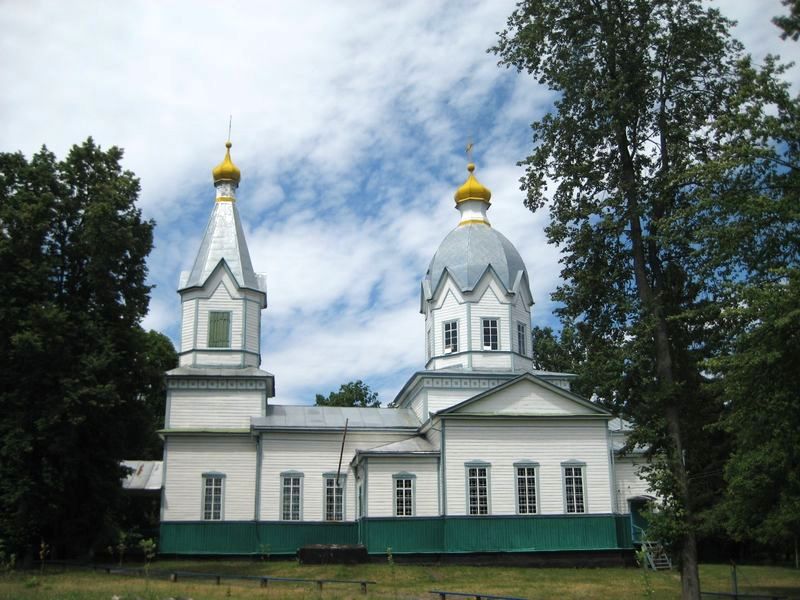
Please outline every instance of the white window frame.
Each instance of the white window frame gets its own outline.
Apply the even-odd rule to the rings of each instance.
[[[523,461],[514,463],[515,495],[516,513],[522,515],[528,515],[539,514],[539,464],[532,461]],[[530,510],[529,486],[527,484],[527,480],[531,477],[529,470],[533,470],[533,511]],[[522,495],[520,485],[523,478],[525,482],[524,496],[526,497],[526,502],[523,511],[523,506],[520,501]],[[519,469],[526,469],[524,476],[519,474]]]
[[[469,516],[486,516],[491,515],[491,464],[486,462],[476,461],[465,463],[465,490],[466,498],[465,513]],[[480,500],[480,479],[485,479],[485,498],[486,496],[485,508],[486,512],[480,512],[481,507]],[[472,513],[472,492],[473,488],[476,492],[475,499],[476,512]],[[474,488],[470,485],[473,477],[477,480]],[[480,470],[485,470],[484,474],[480,475]],[[474,470],[474,475],[470,472]]]
[[[517,341],[518,347],[517,349],[519,354],[527,356],[526,331],[526,327],[524,323],[518,320],[517,325]]]
[[[303,509],[304,473],[296,471],[288,471],[280,474],[281,501],[280,508],[282,521],[303,521]],[[297,511],[295,514],[292,507],[292,497],[294,494],[295,483],[290,483],[288,492],[289,494],[289,499],[288,513],[286,512],[287,506],[287,488],[286,481],[298,479],[297,490]]]
[[[335,522],[343,522],[346,518],[346,474],[339,474],[338,490],[340,491],[339,498],[340,518],[336,518],[337,514],[336,507],[336,472],[323,473],[323,492],[322,517],[324,521]],[[329,490],[333,491],[333,518],[328,518],[328,494]],[[327,485],[329,481],[332,482],[332,486]]]
[[[416,515],[416,508],[415,504],[416,498],[416,475],[408,472],[401,472],[392,475],[392,483],[393,489],[392,493],[393,503],[393,516],[398,517],[412,517]],[[404,500],[402,508],[406,508],[410,509],[407,514],[405,509],[401,515],[399,512],[401,505],[398,495],[399,490],[400,492],[399,483],[404,482],[403,492],[408,491],[410,495],[410,499]],[[405,492],[403,495],[406,496]]]
[[[564,508],[565,514],[584,514],[588,512],[588,501],[586,479],[586,463],[575,461],[562,463],[562,473]],[[579,478],[580,488],[580,505],[575,483],[575,477]],[[576,476],[575,469],[580,469],[580,473]]]
[[[224,510],[225,474],[217,472],[208,472],[202,474],[201,505],[201,517],[203,521],[220,521],[224,520]],[[215,497],[218,497],[218,508],[215,513]],[[211,496],[208,495],[209,485],[211,486]],[[218,485],[213,484],[218,483]]]
[[[458,353],[459,349],[458,347],[459,343],[459,320],[451,320],[443,322],[443,350],[444,354]]]
[[[495,317],[485,317],[481,319],[481,323],[482,349],[485,351],[495,351],[500,350],[500,319]],[[491,332],[492,327],[487,323],[494,321],[494,347],[492,347]],[[487,326],[489,329],[489,344],[487,344]]]

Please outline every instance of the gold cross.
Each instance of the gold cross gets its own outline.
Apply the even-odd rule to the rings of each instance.
[[[468,159],[469,162],[473,162],[473,149],[474,145],[470,139],[467,144],[466,147],[466,152]]]

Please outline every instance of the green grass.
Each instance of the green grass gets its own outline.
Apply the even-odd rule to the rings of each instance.
[[[266,589],[259,588],[257,582],[223,581],[219,586],[213,581],[179,580],[176,584],[155,576],[146,581],[140,577],[80,571],[58,572],[57,566],[41,574],[37,571],[22,572],[0,577],[0,600],[110,600],[115,595],[126,599],[159,600],[170,598],[191,598],[195,600],[236,598],[245,599],[331,599],[336,598],[404,600],[414,598],[438,598],[426,592],[435,589],[517,596],[533,599],[580,599],[593,598],[638,599],[643,598],[670,599],[679,597],[679,578],[676,572],[648,572],[646,583],[641,570],[616,568],[580,569],[550,569],[515,567],[437,566],[372,564],[352,566],[302,566],[293,561],[267,562],[240,560],[160,561],[153,564],[153,569],[203,572],[210,573],[334,579],[364,579],[378,581],[365,598],[357,586],[326,585],[321,595],[314,585],[273,583]],[[745,566],[738,569],[740,592],[776,594],[800,599],[800,571],[778,567]],[[730,591],[730,572],[728,565],[702,565],[701,572],[702,589],[710,591]]]

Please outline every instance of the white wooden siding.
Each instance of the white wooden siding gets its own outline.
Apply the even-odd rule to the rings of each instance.
[[[531,356],[531,338],[530,311],[525,305],[522,294],[517,294],[515,298],[515,302],[512,307],[511,314],[513,322],[512,325],[512,346],[514,351],[520,353],[519,345],[518,340],[517,323],[521,323],[525,325],[525,352],[520,352],[526,356]]]
[[[539,463],[539,509],[542,514],[564,514],[562,462],[575,461],[585,463],[585,484],[587,513],[611,513],[610,478],[605,421],[552,421],[537,423],[532,420],[525,425],[516,420],[477,423],[448,419],[445,423],[445,442],[447,515],[466,515],[465,463],[475,461],[490,462],[490,514],[514,514],[516,489],[514,462],[532,461]]]
[[[254,515],[255,483],[255,443],[250,436],[176,437],[167,438],[166,449],[166,464],[163,496],[164,520],[202,520],[203,472],[219,472],[225,474],[223,494],[223,520],[252,520]]]
[[[280,503],[281,499],[280,474],[287,471],[303,472],[302,518],[308,521],[324,521],[323,502],[323,473],[336,472],[338,464],[342,438],[342,433],[292,433],[276,432],[263,435],[263,447],[260,516],[261,520],[281,520]],[[356,497],[355,476],[349,465],[356,449],[367,449],[408,438],[408,434],[376,433],[355,433],[351,431],[347,436],[342,463],[342,474],[346,474],[345,499],[345,520],[351,521],[356,518]]]
[[[458,321],[458,337],[459,351],[466,349],[466,305],[459,302],[452,290],[448,289],[441,305],[437,310],[435,320],[434,355],[444,355],[444,323],[455,320]]]
[[[560,395],[556,392],[536,383],[526,379],[515,383],[503,389],[496,391],[487,397],[472,403],[460,409],[459,413],[523,414],[536,415],[593,415],[598,414],[594,410]]]
[[[434,360],[432,367],[435,370],[457,367],[466,367],[467,365],[468,358],[467,354],[459,354],[455,355],[445,355]]]
[[[457,389],[438,389],[434,388],[428,390],[428,409],[430,413],[434,413],[459,403],[481,392],[481,389],[473,389],[469,388]]]
[[[247,313],[246,324],[246,340],[245,349],[248,351],[258,353],[260,352],[260,342],[259,338],[260,328],[261,309],[258,303],[251,300],[245,304]]]
[[[427,394],[427,390],[423,389],[419,390],[410,403],[410,407],[414,412],[419,420],[423,422],[427,419],[427,415],[425,411],[425,407]]]
[[[184,300],[182,304],[181,333],[181,340],[180,351],[183,352],[191,350],[194,339],[195,311],[195,300]]]
[[[512,354],[505,352],[482,352],[478,353],[474,353],[472,357],[472,364],[474,368],[483,369],[510,370],[512,366]],[[506,328],[507,317],[500,325],[504,332]],[[477,322],[476,326],[480,327],[480,322]]]
[[[262,415],[263,391],[251,390],[215,390],[169,390],[169,413],[167,417],[167,427],[172,428],[250,428],[250,417]]]
[[[394,486],[393,475],[401,472],[415,474],[414,485],[414,516],[438,516],[438,462],[436,458],[390,459],[370,457],[368,461],[367,473],[367,488],[368,509],[367,516],[372,517],[395,517],[393,504]]]
[[[629,513],[628,499],[639,496],[654,496],[653,492],[649,488],[648,483],[639,476],[639,470],[645,461],[629,458],[617,458],[615,462],[615,468],[617,488],[617,511],[623,513]]]
[[[231,348],[242,348],[242,335],[244,299],[232,297],[225,282],[221,282],[216,288],[210,298],[199,300],[199,304],[197,343],[197,347],[201,349],[208,348],[208,331],[209,311],[229,311],[231,315]]]
[[[509,331],[509,308],[499,300],[502,293],[494,282],[492,276],[492,283],[487,287],[480,298],[479,302],[473,304],[471,309],[472,329],[472,350],[483,350],[483,331],[482,322],[483,318],[496,318],[498,322],[498,336],[499,350],[511,351]],[[477,354],[473,359],[478,358]]]

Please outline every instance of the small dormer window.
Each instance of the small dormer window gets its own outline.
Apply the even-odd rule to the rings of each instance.
[[[445,354],[458,352],[458,320],[445,322],[443,325],[444,329],[444,352]]]
[[[517,325],[518,347],[518,353],[526,356],[526,327],[524,323],[518,321]]]
[[[218,311],[210,311],[209,316],[208,343],[208,348],[230,348],[230,320],[231,316],[230,312]]]

